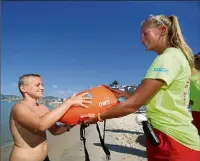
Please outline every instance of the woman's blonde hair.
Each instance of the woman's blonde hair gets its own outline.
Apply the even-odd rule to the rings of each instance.
[[[171,15],[173,16],[157,15],[150,15],[146,20],[142,22],[142,26],[145,22],[150,22],[155,25],[157,26],[161,26],[163,25],[167,27],[168,29],[168,36],[169,42],[172,47],[180,48],[184,54],[188,61],[192,71],[194,70],[194,58],[193,53],[191,49],[187,44],[185,41],[182,33],[180,27],[177,16]]]

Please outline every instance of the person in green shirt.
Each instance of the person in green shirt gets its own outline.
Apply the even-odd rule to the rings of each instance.
[[[190,87],[190,98],[191,110],[193,118],[193,123],[196,127],[198,130],[200,136],[200,52],[194,56],[195,60],[195,66],[196,70],[192,76]]]
[[[128,99],[118,104],[111,109],[101,114],[90,114],[82,116],[88,118],[85,122],[90,124],[107,119],[122,117],[127,115],[133,113],[142,106],[145,104],[148,121],[152,126],[154,132],[159,140],[160,145],[152,145],[148,137],[146,140],[146,145],[148,161],[200,161],[200,138],[197,129],[192,123],[192,114],[188,111],[190,83],[192,70],[194,69],[194,60],[192,51],[186,43],[183,37],[179,24],[177,16],[155,15],[151,15],[142,23],[141,30],[141,43],[143,44],[147,51],[154,51],[159,55],[157,56],[148,70],[146,75],[140,84],[131,96],[124,92],[115,90],[115,95],[118,97],[124,97]]]

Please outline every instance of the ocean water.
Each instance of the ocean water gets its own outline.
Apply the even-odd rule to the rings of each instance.
[[[1,107],[0,105],[1,111],[0,109],[1,113],[1,128],[0,126],[1,134],[1,149],[13,144],[13,140],[12,136],[10,132],[9,123],[9,117],[12,106],[17,103],[17,101],[13,101],[9,102],[6,101],[4,102],[5,101],[1,102]],[[49,109],[50,109],[54,108],[52,107],[48,105]]]
[[[0,126],[1,130],[0,128],[1,132],[1,149],[12,144],[13,141],[12,136],[10,132],[9,125],[9,119],[10,111],[12,107],[16,102],[17,101],[12,101],[10,102],[1,102],[1,107],[0,105],[1,111],[1,128]]]

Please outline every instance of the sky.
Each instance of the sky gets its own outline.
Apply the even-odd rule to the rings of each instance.
[[[1,11],[2,16],[1,61],[1,94],[11,94],[20,95],[17,86],[19,75],[30,73],[37,73],[41,75],[44,85],[44,92],[46,96],[68,97],[77,92],[102,84],[108,85],[116,80],[123,85],[138,85],[144,77],[146,72],[157,55],[153,52],[146,52],[144,47],[140,42],[140,29],[142,21],[151,14],[157,14],[174,15],[178,16],[180,24],[185,40],[195,53],[200,52],[200,2],[171,2],[173,1],[163,2],[159,1],[149,2],[145,1],[137,2],[132,1],[100,2],[83,1],[69,2],[65,1],[19,2],[2,2]]]

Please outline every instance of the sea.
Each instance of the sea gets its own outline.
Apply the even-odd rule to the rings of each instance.
[[[12,136],[10,132],[9,123],[9,117],[12,106],[18,102],[19,101],[9,101],[11,102],[5,101],[1,101],[0,111],[1,113],[1,128],[0,126],[1,134],[1,149],[3,149],[13,144],[13,140]],[[53,109],[53,107],[49,105],[46,106],[50,109]]]

